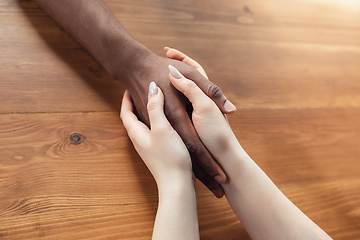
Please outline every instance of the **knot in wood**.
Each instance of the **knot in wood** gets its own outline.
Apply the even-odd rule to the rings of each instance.
[[[71,133],[70,139],[70,143],[76,145],[80,144],[84,139],[83,135],[78,133],[73,133],[72,135]]]

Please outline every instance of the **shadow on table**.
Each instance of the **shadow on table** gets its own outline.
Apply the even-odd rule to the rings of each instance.
[[[112,109],[118,111],[120,106],[122,95],[125,89],[120,82],[112,78],[100,64],[83,48],[65,32],[44,12],[40,8],[34,1],[17,0],[20,6],[34,28],[51,50],[53,50],[77,75],[93,89],[110,105]]]

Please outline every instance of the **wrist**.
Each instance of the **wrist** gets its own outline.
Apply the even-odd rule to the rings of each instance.
[[[241,175],[247,164],[253,160],[249,157],[249,156],[237,141],[232,143],[227,152],[219,162],[221,166],[227,174],[228,178],[233,180]]]
[[[121,81],[127,89],[131,85],[134,79],[134,75],[142,71],[146,62],[147,62],[156,55],[144,46],[132,39],[131,43],[127,43],[125,47],[120,46],[117,48],[119,57],[113,62],[111,64],[109,71],[113,78]],[[120,43],[121,46],[124,43]]]
[[[159,193],[159,195],[172,195],[174,194],[183,192],[189,189],[194,189],[195,185],[195,178],[194,180],[192,171],[190,172],[172,173],[160,179],[156,179],[157,184]]]

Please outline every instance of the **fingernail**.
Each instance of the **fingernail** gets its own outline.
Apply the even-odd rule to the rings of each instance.
[[[228,112],[232,112],[236,110],[236,107],[228,100],[227,99],[224,105],[224,109]]]
[[[214,195],[218,198],[220,198],[224,195],[217,189],[213,189],[210,191],[212,191]]]
[[[219,175],[217,175],[213,178],[220,184],[224,184],[225,183],[225,179]]]
[[[169,47],[164,47],[164,49],[166,52],[172,48]]]
[[[175,66],[169,65],[169,70],[173,76],[177,79],[179,79],[184,76],[174,67]]]
[[[149,95],[152,96],[157,94],[158,92],[157,86],[155,82],[151,82],[149,86]]]

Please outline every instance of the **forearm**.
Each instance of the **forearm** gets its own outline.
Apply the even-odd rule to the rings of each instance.
[[[168,186],[159,186],[159,204],[154,227],[153,236],[152,240],[188,240],[199,239],[199,233],[196,202],[196,199],[193,180],[188,178],[184,178],[174,183],[166,185]]]
[[[249,234],[253,239],[332,239],[323,231],[293,204],[275,185],[268,177],[245,152],[242,150],[237,153],[235,158],[227,163],[225,169],[236,169],[236,174],[235,171],[228,173],[229,182],[223,185],[226,197],[237,216]]]
[[[144,57],[151,52],[134,40],[127,32],[102,0],[48,0],[35,0],[41,8],[71,36],[81,45],[90,52],[111,75],[122,80],[121,75],[126,74],[133,64],[137,62],[140,57]]]

